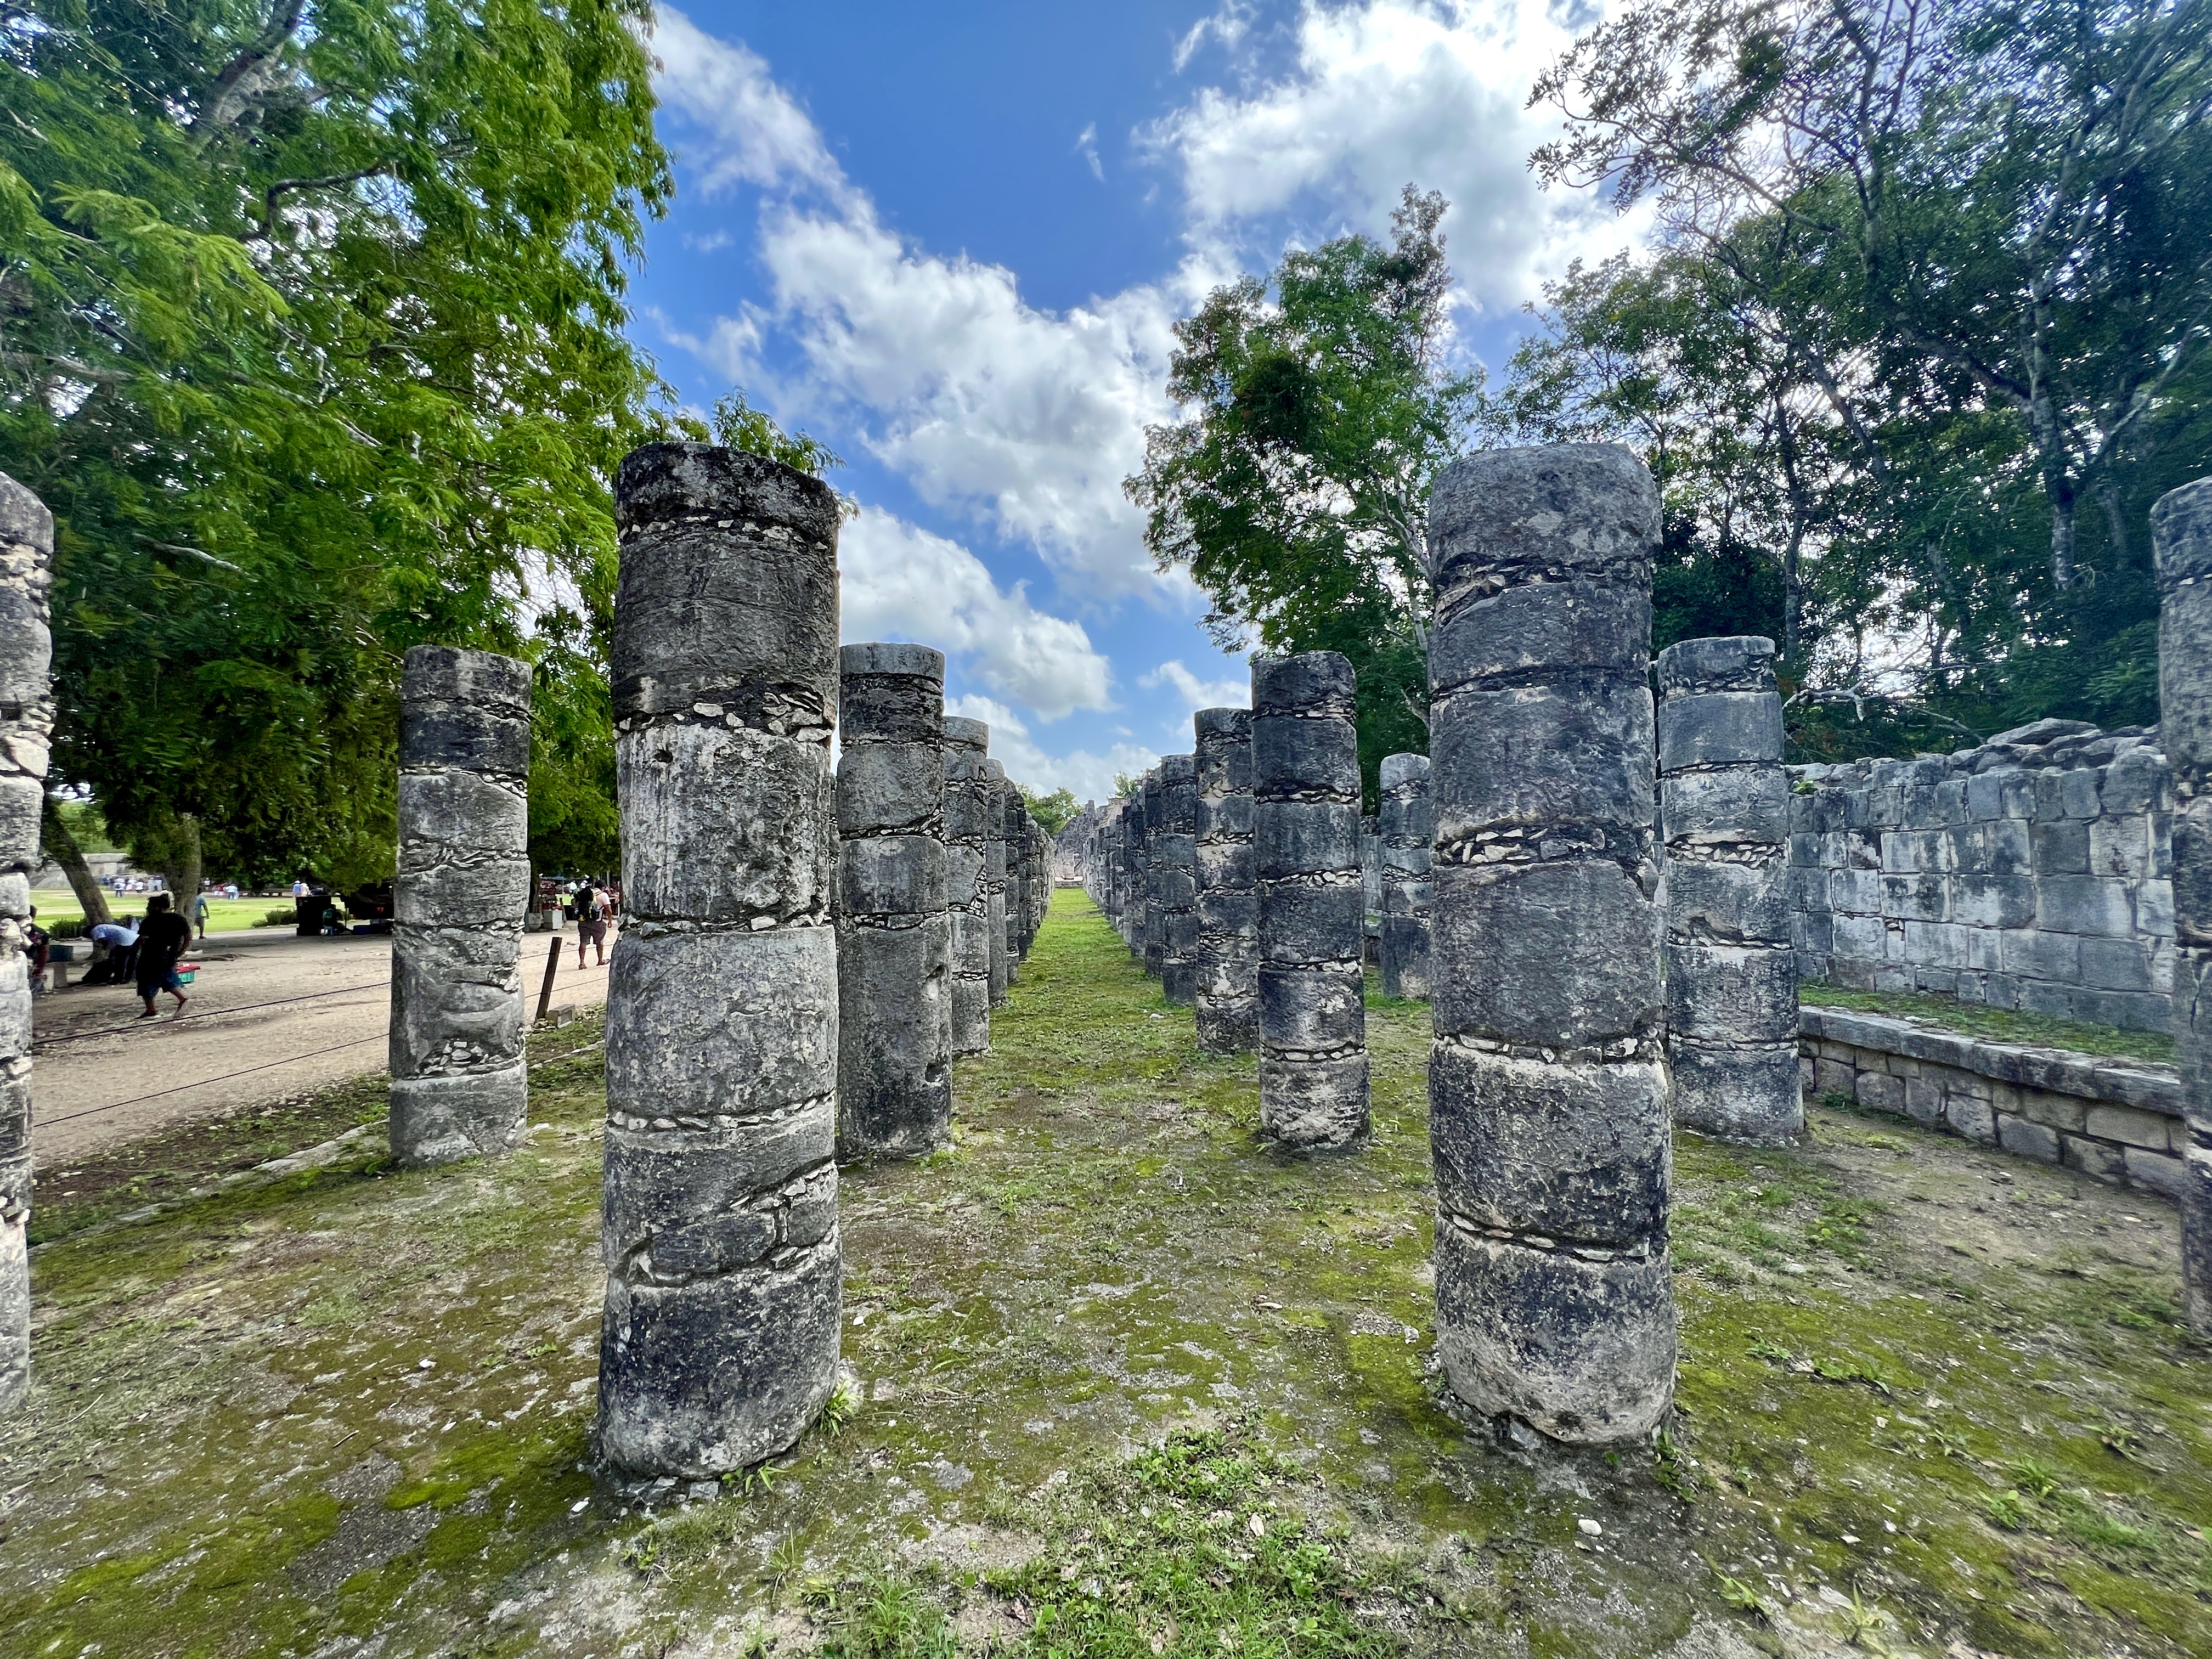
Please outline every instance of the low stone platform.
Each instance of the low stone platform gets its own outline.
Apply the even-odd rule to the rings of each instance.
[[[1800,1009],[1801,1073],[1808,1103],[1833,1094],[2046,1163],[2060,1164],[2095,1178],[2178,1198],[2183,1181],[2181,1093],[2175,1068],[2136,1059],[2101,1057],[2060,1049],[2014,1045],[1936,1030],[1903,1019],[1808,1005]]]

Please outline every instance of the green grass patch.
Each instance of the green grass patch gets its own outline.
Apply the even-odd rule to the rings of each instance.
[[[2094,1055],[2136,1059],[2172,1065],[2178,1056],[2175,1038],[2165,1032],[2130,1030],[2021,1011],[1997,1008],[1939,994],[1853,990],[1810,980],[1799,982],[1800,1003],[1883,1015],[1998,1042],[2064,1049]]]

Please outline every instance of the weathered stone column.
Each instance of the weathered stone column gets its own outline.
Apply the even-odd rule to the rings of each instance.
[[[1196,852],[1199,878],[1199,932],[1195,954],[1196,1028],[1200,1048],[1214,1054],[1245,1052],[1258,1047],[1258,903],[1254,863],[1251,714],[1248,709],[1217,708],[1200,711],[1194,716],[1197,797]]]
[[[1787,891],[1790,785],[1783,767],[1784,723],[1770,639],[1745,636],[1692,640],[1670,647],[1657,657],[1659,777],[1667,872],[1667,1037],[1675,1120],[1705,1133],[1762,1146],[1786,1143],[1803,1130],[1796,968]]]
[[[946,717],[944,722],[948,903],[951,920],[952,979],[951,1023],[953,1054],[969,1056],[985,1052],[989,1042],[990,958],[987,864],[990,781],[985,766],[989,732],[987,723],[963,717]]]
[[[1258,896],[1258,1023],[1261,1134],[1285,1151],[1337,1152],[1364,1146],[1369,1132],[1369,1075],[1365,1042],[1363,976],[1364,895],[1359,840],[1361,789],[1354,720],[1355,675],[1348,659],[1331,651],[1255,661],[1251,672],[1255,879]]]
[[[1028,890],[1027,842],[1024,834],[1028,814],[1018,788],[1008,782],[1002,798],[1006,870],[1004,916],[1006,970],[1008,985],[1018,981],[1020,960],[1025,948],[1024,930]]]
[[[527,1092],[523,983],[516,965],[532,881],[527,850],[532,670],[526,662],[486,652],[425,644],[406,652],[402,677],[389,1046],[391,1153],[400,1165],[421,1166],[511,1151],[526,1124]]]
[[[1435,1250],[1438,1346],[1449,1389],[1476,1415],[1572,1442],[1620,1442],[1651,1431],[1671,1401],[1676,1332],[1667,1242],[1671,1146],[1659,980],[1661,926],[1653,819],[1653,705],[1648,686],[1652,562],[1661,521],[1657,490],[1635,456],[1618,445],[1574,445],[1478,453],[1446,469],[1430,497],[1431,752],[1435,814],[1431,1133],[1438,1209]]]
[[[2161,606],[2160,636],[2161,738],[2172,770],[2178,799],[2171,839],[2177,945],[2172,992],[2186,1137],[2181,1200],[2182,1264],[2185,1315],[2196,1334],[2212,1338],[2212,477],[2168,492],[2151,509],[2151,524]]]
[[[627,926],[611,963],[605,1043],[607,1102],[603,1243],[609,1276],[601,1344],[599,1436],[606,1463],[626,1476],[719,1477],[782,1451],[797,1439],[833,1392],[839,1352],[841,1260],[836,1163],[838,978],[832,903],[836,839],[830,744],[838,695],[837,499],[821,481],[765,459],[700,444],[662,442],[632,452],[615,481],[620,565],[611,657]]]
[[[869,643],[841,647],[840,754],[836,781],[839,842],[838,965],[839,981],[838,1155],[842,1162],[872,1157],[912,1158],[936,1150],[949,1139],[951,1103],[951,921],[947,908],[942,653],[917,644]]]
[[[20,1405],[29,1385],[31,1305],[27,1237],[33,1183],[31,1152],[32,1000],[24,929],[30,908],[30,881],[40,860],[40,827],[53,716],[50,608],[54,530],[52,516],[36,494],[0,472],[0,1413]]]
[[[1198,796],[1194,757],[1190,755],[1170,755],[1161,761],[1160,829],[1155,841],[1155,891],[1162,908],[1162,980],[1165,1000],[1171,1004],[1193,1006],[1196,1000],[1199,878],[1196,843]]]
[[[1122,803],[1122,868],[1123,897],[1120,917],[1121,937],[1133,957],[1142,960],[1143,945],[1145,874],[1142,854],[1143,810],[1141,783]]]
[[[1399,754],[1384,757],[1380,769],[1381,805],[1379,841],[1384,888],[1380,967],[1384,991],[1394,997],[1422,1000],[1430,995],[1431,887],[1430,875],[1434,829],[1430,759],[1423,755]]]
[[[1146,775],[1142,791],[1145,817],[1143,836],[1146,883],[1145,925],[1142,950],[1146,973],[1152,977],[1164,979],[1166,908],[1162,890],[1164,878],[1163,839],[1165,806],[1165,782],[1162,769],[1156,767]]]
[[[989,958],[989,1005],[994,1009],[1006,1002],[1010,979],[1006,920],[1007,890],[1007,844],[1006,832],[1006,800],[1012,792],[1001,763],[987,758],[983,764],[987,778],[985,871]]]

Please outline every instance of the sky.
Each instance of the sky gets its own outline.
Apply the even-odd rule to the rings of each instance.
[[[688,2],[659,9],[651,43],[678,195],[648,234],[632,331],[685,402],[702,412],[732,388],[845,458],[830,480],[859,504],[840,539],[844,639],[921,641],[946,651],[948,710],[990,722],[993,753],[1022,784],[1097,799],[1165,753],[1189,751],[1195,709],[1249,702],[1247,663],[1217,649],[1201,624],[1206,601],[1181,573],[1156,571],[1121,483],[1142,464],[1145,427],[1176,418],[1164,390],[1175,325],[1213,287],[1348,230],[1381,235],[1406,183],[1446,193],[1455,353],[1499,368],[1547,278],[1634,243],[1636,228],[1591,198],[1540,189],[1526,158],[1554,129],[1526,100],[1533,78],[1603,11],[1598,0],[1342,0],[1339,4],[1143,0],[1074,4]]]

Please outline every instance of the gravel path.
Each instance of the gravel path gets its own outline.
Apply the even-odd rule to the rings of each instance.
[[[34,1164],[42,1170],[176,1124],[274,1100],[382,1067],[389,1012],[390,945],[386,936],[309,939],[268,929],[210,934],[187,961],[200,970],[181,1019],[165,993],[161,1020],[139,1022],[140,1006],[129,986],[80,986],[35,1000],[33,1143]],[[605,1000],[605,972],[595,965],[577,975],[574,934],[565,936],[553,1005],[593,1006]],[[526,934],[520,965],[533,1011],[551,935]]]

